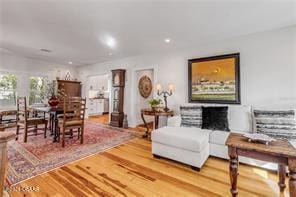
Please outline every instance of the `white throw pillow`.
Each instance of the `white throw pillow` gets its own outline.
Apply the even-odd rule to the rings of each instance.
[[[167,126],[174,127],[180,127],[181,123],[181,116],[180,115],[176,115],[178,116],[169,117],[167,121]]]
[[[246,132],[252,132],[252,113],[251,106],[244,106],[242,105],[238,106],[234,106],[230,105],[228,109],[228,115],[229,127],[231,131]]]

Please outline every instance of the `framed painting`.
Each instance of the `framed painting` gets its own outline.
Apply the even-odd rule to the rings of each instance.
[[[240,104],[240,64],[239,53],[234,53],[236,54],[231,54],[209,57],[188,60],[188,84],[189,102],[211,103],[228,104]]]

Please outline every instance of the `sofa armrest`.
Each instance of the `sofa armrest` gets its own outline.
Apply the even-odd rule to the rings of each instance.
[[[167,126],[174,127],[180,127],[181,123],[181,116],[179,115],[175,115],[177,116],[169,117],[167,121]]]

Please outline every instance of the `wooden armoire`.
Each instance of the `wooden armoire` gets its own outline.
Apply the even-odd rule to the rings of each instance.
[[[115,70],[112,70],[112,84],[113,104],[113,109],[111,114],[111,118],[110,125],[116,127],[122,127],[124,115],[123,106],[124,108],[124,96],[125,76],[125,72],[127,72],[123,69],[119,69]]]
[[[57,80],[58,85],[58,89],[63,91],[66,95],[66,96],[71,97],[81,97],[81,82],[77,81],[60,80]]]

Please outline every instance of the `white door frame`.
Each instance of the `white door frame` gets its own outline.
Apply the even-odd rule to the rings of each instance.
[[[89,99],[88,98],[88,94],[87,90],[88,92],[89,82],[89,78],[92,77],[104,75],[107,75],[108,77],[108,85],[109,85],[111,86],[107,88],[111,88],[109,90],[109,123],[111,119],[111,114],[110,110],[112,109],[112,103],[111,101],[112,97],[111,99],[112,93],[112,75],[111,71],[108,72],[100,73],[88,75],[86,77],[86,81],[84,93],[85,93],[85,98]],[[85,115],[88,119],[88,113],[86,109],[86,113]],[[88,102],[87,103],[88,105]]]
[[[158,65],[153,65],[149,66],[137,66],[132,69],[132,78],[131,89],[131,107],[130,105],[131,114],[130,121],[131,119],[129,126],[132,127],[136,127],[138,123],[137,120],[136,115],[137,111],[136,106],[132,104],[136,102],[137,92],[137,88],[138,84],[137,79],[137,72],[141,71],[142,70],[153,70],[153,87],[155,87],[155,85],[158,81]],[[155,88],[153,88],[153,96],[155,97],[157,93]]]

